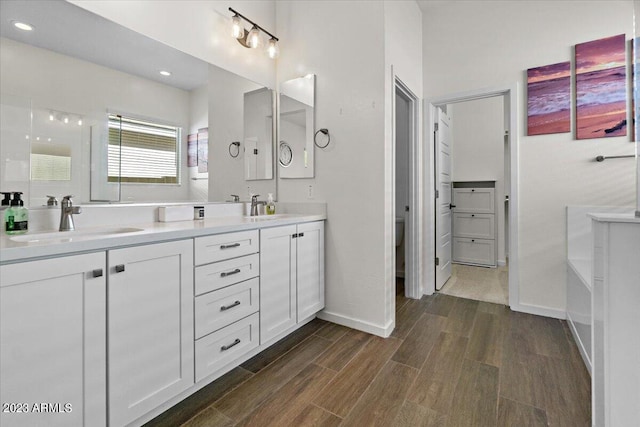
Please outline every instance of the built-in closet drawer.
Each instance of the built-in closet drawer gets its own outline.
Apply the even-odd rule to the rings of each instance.
[[[195,238],[195,265],[201,265],[233,258],[255,253],[259,252],[259,234],[258,230],[249,230],[240,232],[228,233]]]
[[[486,265],[495,265],[495,240],[462,238],[454,237],[453,252],[453,261],[471,264]]]
[[[495,209],[495,205],[494,188],[453,188],[453,205],[455,205],[454,212],[494,213]]]
[[[195,365],[196,382],[222,369],[227,365],[258,346],[259,344],[259,314],[255,313],[228,326],[195,341]]]
[[[201,266],[195,267],[195,294],[199,295],[229,286],[233,284],[259,276],[259,253]]]
[[[259,310],[259,278],[253,278],[224,288],[201,295],[195,298],[195,335],[197,339],[237,321]]]
[[[495,216],[491,214],[459,213],[453,213],[453,232],[456,237],[478,238],[493,239],[495,234]]]

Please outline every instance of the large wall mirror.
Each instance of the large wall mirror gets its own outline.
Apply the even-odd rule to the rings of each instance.
[[[273,175],[274,159],[273,91],[253,82],[171,48],[62,0],[0,2],[1,35],[0,42],[1,91],[0,188],[4,191],[23,191],[30,207],[46,205],[47,195],[63,196],[72,193],[78,202],[157,202],[226,201],[230,194],[239,194],[244,201],[248,192],[275,193],[276,185]],[[246,141],[255,141],[260,158],[253,157],[253,175],[245,176]],[[35,28],[26,33],[15,28],[11,21],[27,21]],[[231,142],[239,142],[237,153],[228,149]]]
[[[315,85],[315,75],[311,74],[306,76],[286,81],[280,85],[279,102],[279,139],[277,149],[278,155],[279,177],[284,178],[314,178],[314,125]]]

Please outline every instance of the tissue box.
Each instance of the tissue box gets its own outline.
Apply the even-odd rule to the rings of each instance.
[[[192,206],[167,206],[163,207],[159,207],[158,212],[159,222],[169,222],[176,221],[193,220],[194,216],[194,210]]]

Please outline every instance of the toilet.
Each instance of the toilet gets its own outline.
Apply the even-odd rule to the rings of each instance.
[[[395,226],[395,233],[396,255],[396,277],[404,277],[405,260],[404,253],[404,217],[396,217]]]

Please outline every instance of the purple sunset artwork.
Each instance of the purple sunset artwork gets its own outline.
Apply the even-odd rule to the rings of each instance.
[[[584,139],[621,136],[627,135],[627,115],[626,102],[627,92],[625,34],[615,36],[575,45],[576,71],[576,133],[577,139]]]
[[[560,63],[533,68],[527,70],[527,123],[528,127],[527,136],[570,132],[571,128],[570,65],[569,61]]]

